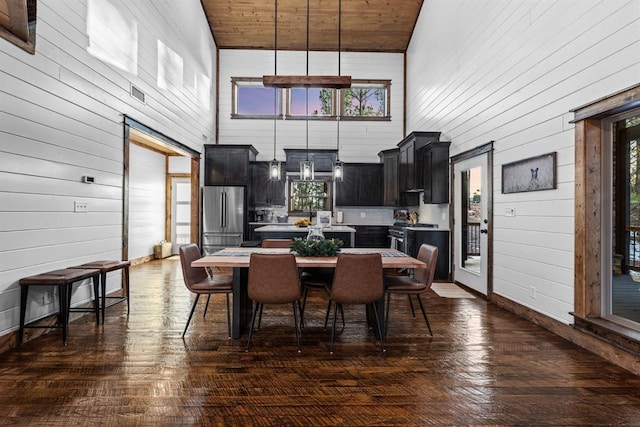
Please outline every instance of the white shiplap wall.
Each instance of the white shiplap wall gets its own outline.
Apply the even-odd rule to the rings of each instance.
[[[456,154],[495,140],[493,195],[494,199],[494,292],[563,322],[572,322],[569,312],[573,310],[574,138],[571,109],[638,83],[640,74],[640,0],[583,1],[425,0],[407,55],[407,130],[437,130],[443,132],[443,137],[452,141],[451,154]],[[503,195],[501,191],[501,164],[553,151],[558,153],[557,190]],[[506,207],[515,207],[517,217],[504,217]],[[529,298],[529,286],[537,287],[537,298]]]
[[[129,259],[135,259],[154,254],[154,245],[165,239],[165,190],[166,184],[165,161],[165,155],[131,143],[130,148],[129,191]]]
[[[215,82],[215,46],[200,3],[196,0],[171,1],[167,0],[43,0],[38,2],[36,55],[31,55],[0,39],[0,336],[17,329],[19,314],[19,278],[96,259],[120,259],[122,234],[123,113],[198,151],[202,148],[203,134],[211,140],[215,138],[214,106],[215,92],[197,91],[194,80]],[[115,13],[122,20],[136,25],[138,42],[136,65],[131,71],[125,71],[88,54],[87,12],[93,8],[98,19],[110,26]],[[163,90],[158,85],[158,46],[159,40],[183,59],[183,83]],[[41,296],[35,291],[29,301],[28,320],[54,312],[54,304],[43,305]],[[147,93],[146,104],[141,103],[129,95],[131,83]],[[73,213],[74,200],[87,201],[89,213]],[[118,288],[120,276],[109,274],[108,290]],[[88,298],[86,286],[74,294],[74,302]],[[97,183],[90,185],[80,182],[83,175],[95,176]],[[119,44],[115,32],[113,42],[102,46],[109,51]]]
[[[353,79],[387,79],[392,81],[390,92],[391,108],[391,121],[380,122],[344,121],[340,123],[340,159],[347,162],[379,162],[377,154],[380,150],[392,148],[403,138],[404,67],[402,54],[345,52],[341,54],[341,75],[351,75]],[[258,160],[271,160],[273,156],[273,120],[231,119],[232,97],[231,77],[261,77],[266,74],[272,75],[274,71],[274,51],[221,50],[219,57],[220,91],[219,104],[219,143],[224,144],[253,144],[259,152]],[[277,160],[285,160],[283,148],[305,148],[306,136],[305,120],[279,120],[277,124]],[[309,120],[309,149],[332,149],[336,147],[337,126],[335,121],[319,121]],[[309,52],[309,75],[337,75],[338,54],[334,52]],[[306,72],[306,52],[278,51],[278,75],[294,74],[303,76]]]

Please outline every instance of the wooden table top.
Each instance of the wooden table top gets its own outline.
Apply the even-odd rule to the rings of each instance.
[[[249,267],[250,253],[289,253],[289,248],[255,248],[233,247],[222,250],[213,255],[208,255],[193,262],[192,267]],[[381,253],[383,268],[387,269],[404,268],[425,268],[426,264],[395,249],[365,248],[343,248],[340,253]],[[296,256],[297,265],[300,267],[336,267],[337,256],[329,257],[312,257]]]

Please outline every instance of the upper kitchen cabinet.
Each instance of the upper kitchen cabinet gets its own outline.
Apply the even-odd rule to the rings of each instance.
[[[315,172],[332,172],[332,167],[337,157],[337,150],[333,149],[315,149],[307,151],[306,149],[288,149],[284,149],[286,156],[286,164],[285,168],[286,172],[299,172],[301,161],[309,160],[314,162],[314,168]]]
[[[277,181],[270,180],[270,162],[250,162],[250,169],[251,173],[250,188],[251,206],[260,206],[285,205],[285,190],[286,180],[283,178]]]
[[[431,142],[420,150],[420,155],[422,158],[423,168],[423,202],[426,204],[443,204],[449,202],[449,170],[448,166],[449,156],[449,148],[450,142]]]
[[[399,160],[399,148],[384,150],[378,153],[380,160],[383,165],[383,206],[399,206],[399,185],[398,180],[399,176],[398,172]]]
[[[383,164],[377,163],[344,163],[344,174],[343,181],[335,183],[336,193],[336,206],[383,206]]]
[[[422,191],[424,182],[424,176],[423,157],[419,155],[419,151],[429,143],[439,140],[441,132],[427,132],[417,131],[411,133],[398,144],[399,152],[399,177],[398,179],[400,192]]]
[[[218,144],[214,145],[207,144],[205,147],[205,174],[204,185],[208,186],[213,185],[248,185],[250,180],[250,175],[249,162],[255,161],[258,151],[251,145],[222,145]]]

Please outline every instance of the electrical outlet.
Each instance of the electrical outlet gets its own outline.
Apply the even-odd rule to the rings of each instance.
[[[534,286],[530,286],[529,289],[529,294],[530,298],[531,298],[535,299],[537,294],[536,288]]]
[[[85,201],[74,201],[74,212],[79,213],[84,213],[88,212],[88,203]]]
[[[516,211],[514,207],[509,207],[505,208],[505,216],[510,217],[515,217],[516,215]]]
[[[365,218],[366,217],[366,213],[365,212],[361,212],[360,215],[361,218]]]

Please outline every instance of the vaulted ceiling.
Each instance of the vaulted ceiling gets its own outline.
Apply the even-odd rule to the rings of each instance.
[[[340,0],[309,0],[309,17],[307,21],[307,0],[277,0],[277,50],[307,50],[307,23],[309,30],[309,50],[337,51],[339,39],[341,51],[380,52],[405,52],[422,5],[423,0],[341,0],[341,9],[340,38],[338,14]],[[201,0],[217,46],[222,49],[274,49],[275,39],[275,0]]]

